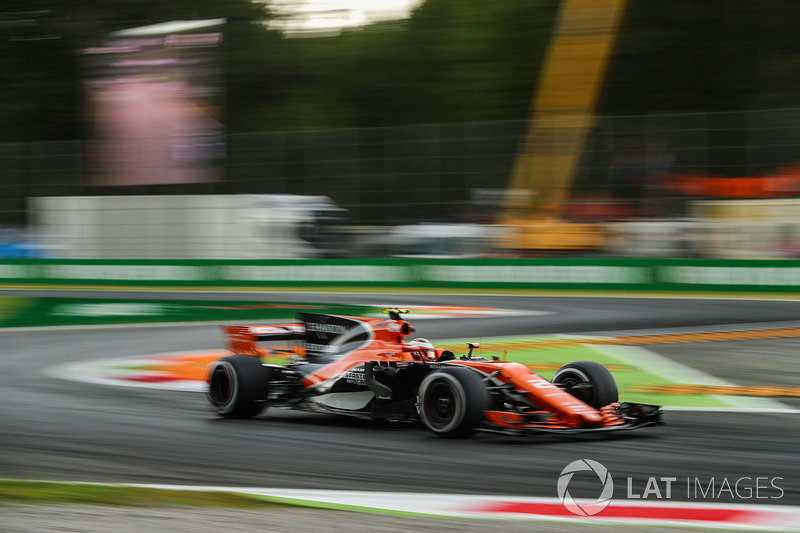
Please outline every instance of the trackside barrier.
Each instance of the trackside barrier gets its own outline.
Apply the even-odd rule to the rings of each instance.
[[[455,260],[391,259],[345,260],[88,260],[24,259],[0,261],[0,284],[92,285],[157,287],[170,286],[220,287],[231,286],[282,286],[462,288],[536,288],[642,290],[701,290],[794,292],[800,290],[800,260],[730,260],[577,258],[563,259],[475,259]]]

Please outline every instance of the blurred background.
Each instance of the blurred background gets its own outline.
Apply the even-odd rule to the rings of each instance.
[[[800,17],[800,3],[787,0],[667,0],[276,0],[269,2],[245,0],[4,0],[0,20],[0,257],[137,258],[464,257],[628,256],[633,257],[800,258],[800,44],[793,25]]]

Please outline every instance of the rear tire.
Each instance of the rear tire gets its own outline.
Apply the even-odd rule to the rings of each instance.
[[[270,374],[269,369],[265,368],[258,357],[245,355],[232,355],[220,359],[213,363],[208,374],[208,386],[206,397],[213,410],[223,417],[235,419],[249,418],[260,414],[266,406],[258,401],[266,400],[268,396]]]
[[[418,391],[417,404],[421,421],[429,430],[442,437],[449,438],[462,438],[471,434],[484,418],[483,411],[491,407],[491,396],[479,375],[470,369],[453,367],[441,369],[430,373],[422,381]]]
[[[618,389],[615,379],[609,370],[601,364],[593,361],[581,361],[569,363],[561,367],[553,376],[552,383],[562,385],[564,389],[595,409],[599,409],[613,403],[618,402]],[[580,390],[583,385],[585,390]],[[592,387],[584,387],[588,384]]]

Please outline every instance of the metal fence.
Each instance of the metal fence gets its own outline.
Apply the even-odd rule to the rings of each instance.
[[[391,223],[401,221],[461,219],[473,208],[473,190],[506,188],[513,162],[528,125],[526,120],[452,124],[436,124],[293,132],[229,134],[223,180],[210,183],[148,185],[118,187],[94,186],[86,155],[89,143],[81,141],[0,144],[0,225],[24,224],[25,198],[31,196],[173,194],[284,193],[327,195],[352,211],[354,220],[365,223]],[[667,175],[717,178],[771,175],[793,165],[800,165],[800,108],[742,112],[600,117],[590,134],[573,185],[573,197],[602,196],[614,200],[647,200],[647,189],[657,188]]]
[[[590,135],[573,191],[606,195],[615,200],[627,200],[640,205],[642,215],[686,215],[687,200],[701,198],[796,197],[800,192],[800,109],[775,110],[611,117],[601,117]],[[664,200],[666,204],[654,205],[652,200]]]
[[[86,154],[92,143],[80,141],[0,144],[0,227],[26,227],[26,198],[44,196],[252,194],[278,194],[325,195],[347,210],[352,225],[395,225],[422,222],[491,222],[498,215],[516,157],[528,127],[528,121],[417,125],[311,131],[232,134],[228,137],[221,180],[205,183],[164,184],[125,186],[96,186]],[[577,221],[595,223],[646,218],[680,218],[697,216],[696,202],[710,199],[790,197],[800,196],[800,108],[720,113],[702,113],[598,118],[589,136],[561,216]],[[800,217],[793,207],[781,211],[781,219],[757,221],[766,224],[791,224],[791,235]],[[607,253],[620,253],[618,241]]]
[[[273,194],[280,193],[326,195],[350,211],[353,222],[369,224],[389,224],[412,221],[460,220],[470,209],[472,189],[505,188],[516,149],[526,125],[525,121],[443,124],[354,129],[229,134],[223,180],[208,183],[118,186],[93,186],[92,173],[85,163],[88,143],[84,141],[0,144],[0,225],[25,224],[25,198],[39,196],[147,195],[154,194]]]

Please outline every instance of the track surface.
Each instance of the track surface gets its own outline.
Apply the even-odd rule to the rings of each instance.
[[[220,347],[217,327],[187,326],[0,332],[0,477],[102,481],[174,483],[273,487],[514,494],[555,497],[556,480],[564,466],[577,458],[591,458],[604,464],[616,480],[615,497],[625,498],[627,476],[641,493],[649,476],[735,480],[741,477],[781,477],[777,484],[786,492],[781,500],[759,500],[752,503],[800,504],[800,465],[797,460],[800,425],[799,415],[680,412],[667,413],[667,426],[602,439],[591,437],[517,439],[484,434],[465,441],[444,441],[415,426],[382,426],[348,419],[273,409],[254,421],[221,420],[208,413],[201,395],[74,383],[42,374],[45,368],[61,363]],[[800,302],[707,300],[478,296],[255,294],[248,297],[264,301],[333,301],[383,305],[462,304],[553,312],[543,316],[418,321],[416,334],[436,339],[542,333],[608,332],[670,328],[722,327],[759,322],[793,322],[800,318]],[[730,343],[683,345],[672,353],[651,347],[685,363],[743,385],[768,383],[778,376],[797,385],[800,364],[787,354],[787,348],[776,341],[758,354],[758,366],[743,348],[729,352],[719,347]],[[589,480],[569,485],[574,496],[596,495],[596,485]],[[201,294],[200,298],[245,299],[246,294]],[[125,293],[117,296],[142,298],[142,293]],[[155,291],[152,298],[174,296]]]

